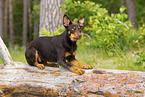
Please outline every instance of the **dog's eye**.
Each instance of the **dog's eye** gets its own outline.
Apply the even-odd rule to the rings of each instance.
[[[81,27],[78,27],[79,30],[81,30]]]
[[[75,27],[73,27],[72,30],[75,30]]]

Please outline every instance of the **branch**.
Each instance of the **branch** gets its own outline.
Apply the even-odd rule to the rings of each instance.
[[[123,25],[128,29],[130,28],[124,23],[123,23],[117,19],[116,20]]]
[[[86,35],[91,41],[91,38],[88,34],[84,33],[82,33],[82,35]]]

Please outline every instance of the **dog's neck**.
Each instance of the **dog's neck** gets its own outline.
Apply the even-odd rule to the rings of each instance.
[[[72,41],[69,36],[68,34],[68,30],[66,29],[64,33],[69,45],[76,45],[76,41]]]
[[[69,37],[67,30],[66,30],[61,34],[63,37],[63,46],[68,49],[70,49],[70,51],[72,51],[76,50],[77,44],[76,46],[76,41],[71,41],[71,39]],[[72,48],[72,49],[71,50],[71,48]]]

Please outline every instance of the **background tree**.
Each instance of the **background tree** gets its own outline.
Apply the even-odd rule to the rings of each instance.
[[[29,40],[31,41],[33,37],[32,30],[32,26],[31,13],[31,2],[32,1],[28,0],[28,12],[29,16],[28,14],[29,18]]]
[[[14,44],[14,35],[13,22],[13,0],[9,0],[9,19],[10,33],[10,47],[12,48]]]
[[[24,5],[23,6],[23,46],[26,46],[27,42],[27,0],[23,0]]]
[[[133,0],[126,0],[127,9],[128,17],[128,18],[131,22],[133,26],[133,28],[136,28],[136,10],[135,1]]]
[[[50,32],[56,31],[54,30],[62,25],[62,21],[63,13],[60,8],[61,7],[59,6],[64,4],[64,1],[62,0],[41,0],[40,16],[40,30],[44,28],[45,28]]]
[[[0,0],[0,36],[4,37],[3,36],[3,14],[4,2],[3,0]]]
[[[35,3],[34,8],[35,6],[33,14],[34,16],[35,17],[34,22],[34,35],[33,33],[34,38],[35,38],[39,36],[39,20],[40,16],[39,18],[40,14],[40,11],[38,12],[34,13],[36,12],[35,11],[41,10],[40,9],[40,5],[39,7],[40,3],[39,0],[34,0]],[[35,16],[34,14],[35,13]]]
[[[8,30],[7,25],[7,18],[8,20],[7,16],[8,10],[8,5],[7,7],[8,3],[8,0],[4,0],[4,32],[3,37],[5,42],[7,38],[7,28]]]

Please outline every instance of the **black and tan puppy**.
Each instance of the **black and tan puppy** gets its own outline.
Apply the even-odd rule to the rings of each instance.
[[[75,23],[77,22],[71,22],[67,15],[64,15],[63,20],[63,24],[65,28],[65,31],[60,35],[59,35],[52,37],[39,37],[30,42],[31,43],[27,46],[25,55],[26,57],[26,59],[29,65],[33,65],[38,67],[40,69],[44,69],[45,67],[45,65],[50,66],[54,66],[58,67],[58,65],[65,68],[70,70],[71,71],[80,75],[84,74],[86,72],[82,69],[92,69],[92,66],[86,65],[84,65],[79,62],[75,59],[75,52],[77,48],[76,41],[80,39],[81,37],[81,29],[83,25],[85,19],[84,18],[84,17],[77,21],[79,22]],[[55,64],[50,64],[46,62],[52,62]],[[76,68],[77,67],[79,68]]]

